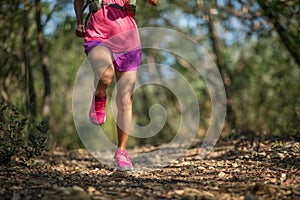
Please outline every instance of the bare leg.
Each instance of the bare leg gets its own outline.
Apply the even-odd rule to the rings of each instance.
[[[121,72],[117,72],[116,70],[117,88],[117,92],[116,101],[118,110],[117,119],[118,144],[118,148],[121,149],[125,150],[129,132],[131,128],[132,120],[132,94],[136,80],[137,71],[135,70],[136,71]]]
[[[114,74],[114,66],[113,66],[111,53],[107,48],[102,46],[99,46],[92,49],[88,56],[88,58],[91,64],[94,74],[94,83],[96,91],[96,96],[99,97],[105,97],[106,95],[106,90],[109,86],[113,78]]]

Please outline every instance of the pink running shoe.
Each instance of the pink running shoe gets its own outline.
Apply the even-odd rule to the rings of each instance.
[[[128,154],[126,150],[124,150],[118,149],[115,154],[115,163],[118,169],[118,170],[123,171],[131,171],[133,170],[133,166],[130,159]]]
[[[93,97],[93,98],[89,113],[89,116],[92,123],[98,125],[103,125],[106,119],[105,107],[106,105],[106,97],[100,98],[94,95],[96,94],[94,92]]]

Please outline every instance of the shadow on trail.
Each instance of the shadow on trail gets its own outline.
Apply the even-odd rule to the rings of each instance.
[[[249,198],[256,199],[300,199],[300,172],[299,168],[300,148],[299,140],[294,138],[284,140],[274,139],[268,139],[260,140],[256,138],[251,139],[243,136],[220,139],[216,146],[202,159],[198,159],[197,154],[201,145],[195,144],[188,150],[185,156],[181,157],[178,161],[163,168],[147,170],[136,170],[132,172],[121,172],[103,165],[85,150],[77,150],[70,152],[54,152],[47,154],[33,163],[26,165],[0,166],[0,194],[3,199],[99,199],[222,199],[245,199]]]

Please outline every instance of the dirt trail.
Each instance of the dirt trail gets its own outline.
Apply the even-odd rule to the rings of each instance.
[[[176,162],[166,167],[149,170],[145,169],[127,173],[116,171],[112,168],[103,166],[92,156],[86,151],[82,149],[68,152],[55,151],[50,154],[45,154],[41,158],[33,160],[22,166],[20,161],[10,166],[0,166],[0,199],[11,199],[15,200],[22,199],[73,199],[163,199],[244,199],[248,200],[265,199],[300,199],[300,142],[293,139],[283,141],[269,140],[262,142],[245,140],[241,138],[232,138],[219,141],[212,152],[208,153],[204,159],[199,159],[198,155],[200,148],[195,145],[188,150],[185,155]],[[139,152],[146,151],[150,148],[140,148]]]

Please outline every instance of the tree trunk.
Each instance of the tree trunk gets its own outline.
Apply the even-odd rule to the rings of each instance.
[[[217,67],[221,74],[222,78],[223,79],[226,92],[227,100],[227,114],[228,118],[227,122],[231,129],[235,129],[236,127],[236,115],[233,108],[232,93],[232,88],[231,84],[232,80],[232,76],[230,74],[225,60],[224,57],[221,52],[218,36],[215,30],[213,18],[211,14],[210,9],[211,8],[210,3],[205,1],[202,3],[198,0],[198,6],[202,5],[205,13],[207,17],[207,24],[209,32],[209,36],[212,44],[212,48],[215,55],[215,59]]]
[[[43,78],[44,82],[44,93],[43,98],[42,113],[42,117],[44,121],[49,121],[50,117],[50,102],[51,88],[50,73],[49,68],[50,70],[49,58],[46,51],[44,41],[44,34],[43,29],[44,27],[41,21],[41,4],[40,0],[35,0],[35,16],[37,28],[37,39],[39,54],[39,58],[42,65]]]
[[[29,12],[31,8],[30,1],[31,0],[24,0],[23,3],[24,3],[23,22],[22,43],[22,50],[21,48],[25,69],[25,70],[26,75],[25,76],[27,88],[26,95],[27,95],[26,102],[29,114],[29,119],[34,119],[36,116],[37,111],[36,106],[36,95],[34,89],[34,81],[32,75],[32,69],[30,65],[29,46],[28,36],[29,22]]]

